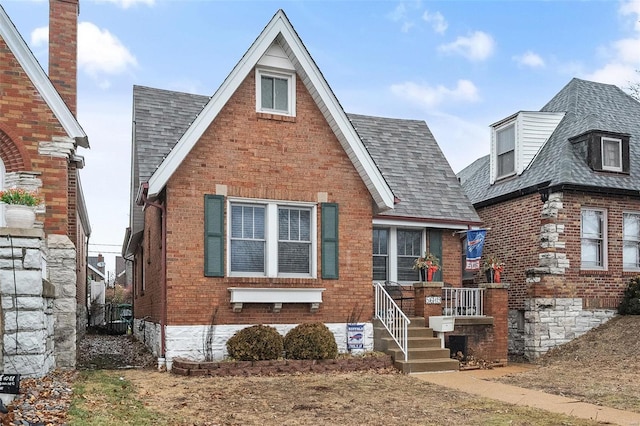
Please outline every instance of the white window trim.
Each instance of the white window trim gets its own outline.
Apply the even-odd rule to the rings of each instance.
[[[317,252],[318,248],[317,227],[317,204],[309,202],[299,202],[227,197],[227,203],[226,210],[227,214],[226,251],[227,276],[232,277],[288,278],[317,278]],[[265,273],[235,272],[231,271],[231,221],[230,217],[232,204],[244,204],[261,205],[265,207]],[[310,209],[311,243],[311,251],[310,274],[304,274],[278,273],[278,207],[281,206]]]
[[[518,131],[517,120],[512,120],[494,129],[494,136],[495,150],[494,154],[495,168],[496,180],[500,180],[516,175],[517,171],[517,162],[518,140]],[[504,130],[512,125],[514,129],[514,142],[513,153],[514,157],[513,164],[513,170],[507,173],[503,174],[499,174],[498,153],[498,146],[497,136],[500,131]]]
[[[281,71],[279,72],[260,68],[256,68],[255,76],[256,78],[256,111],[261,112],[294,117],[296,114],[296,74],[291,72]],[[261,102],[262,97],[261,94],[261,87],[262,89],[261,79],[263,76],[275,78],[286,79],[288,82],[288,111],[284,111],[273,109],[263,108]]]
[[[622,257],[623,271],[626,272],[635,272],[640,271],[640,267],[629,267],[625,266],[624,259],[624,247],[625,243],[624,226],[624,219],[625,215],[631,215],[640,216],[640,212],[638,211],[623,211],[623,219],[622,228],[623,230],[622,235],[623,259]]]
[[[584,270],[604,271],[608,270],[608,219],[607,210],[602,208],[582,207],[580,213],[581,211],[580,230],[580,255],[582,260],[582,213],[584,210],[602,212],[603,222],[602,251],[602,258],[603,256],[602,266],[587,267],[582,265],[582,261],[579,269]]]
[[[397,282],[401,284],[406,284],[414,282],[402,281],[398,281],[398,266],[397,233],[398,229],[407,230],[419,230],[422,232],[421,241],[421,254],[426,251],[426,229],[423,227],[397,226],[385,226],[389,230],[388,249],[388,281]],[[373,250],[371,256],[371,261],[373,261]],[[382,228],[383,226],[378,226]]]
[[[622,139],[618,138],[614,138],[602,136],[600,143],[601,156],[602,170],[611,171],[622,172],[623,168],[622,164],[623,162],[622,143]],[[611,166],[605,166],[604,155],[604,142],[618,142],[618,157],[620,161],[619,166],[615,167]]]

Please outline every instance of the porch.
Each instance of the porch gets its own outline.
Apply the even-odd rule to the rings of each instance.
[[[478,359],[502,362],[507,362],[507,284],[489,284],[476,288],[453,287],[440,282],[423,282],[406,285],[390,282],[374,283],[375,297],[374,348],[392,355],[395,367],[406,373],[432,371],[458,370],[458,358],[472,355]]]

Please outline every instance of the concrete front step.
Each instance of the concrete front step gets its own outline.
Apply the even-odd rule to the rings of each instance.
[[[437,360],[411,360],[407,361],[399,360],[394,362],[394,367],[406,374],[415,373],[430,372],[453,371],[457,371],[459,368],[459,361],[452,359],[441,359]]]
[[[404,355],[388,332],[378,320],[374,320],[374,349],[385,352],[391,355],[394,361],[394,367],[407,374],[411,373],[445,371],[453,371],[459,369],[459,361],[451,359],[449,350],[445,348],[441,348],[441,342],[439,338],[434,336],[433,330],[425,326],[425,322],[424,318],[410,318],[411,322],[408,329],[408,361],[404,361]]]

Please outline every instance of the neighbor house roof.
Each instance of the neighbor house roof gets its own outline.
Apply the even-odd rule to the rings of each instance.
[[[461,188],[456,177],[441,151],[425,121],[386,118],[346,114],[398,200],[394,210],[380,213],[380,217],[392,217],[455,224],[478,224],[480,220]],[[134,168],[137,172],[132,190],[140,183],[144,182],[176,144],[179,137],[200,112],[202,106],[210,97],[144,87],[134,86]],[[133,232],[143,229],[143,211],[135,205],[131,215],[138,225]]]
[[[562,112],[566,114],[529,166],[520,176],[489,184],[489,156],[480,158],[458,174],[466,194],[474,205],[490,204],[497,200],[550,187],[569,186],[597,190],[606,189],[639,193],[640,184],[640,103],[616,86],[588,81],[574,78],[540,110],[544,112]],[[630,174],[594,172],[568,139],[590,132],[591,130],[630,135]]]
[[[394,203],[394,195],[357,134],[323,76],[283,11],[279,10],[274,16],[201,111],[182,135],[171,151],[149,178],[148,195],[153,198],[161,192],[170,178],[215,118],[274,41],[280,45],[293,65],[297,74],[313,98],[365,184],[379,210],[393,209]]]
[[[54,114],[69,137],[75,140],[78,145],[83,147],[88,148],[89,144],[87,136],[75,117],[58,92],[9,17],[0,4],[0,36],[5,42],[28,77],[37,90]]]

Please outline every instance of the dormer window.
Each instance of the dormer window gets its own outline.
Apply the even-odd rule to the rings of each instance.
[[[256,107],[258,112],[262,112],[278,114],[290,116],[295,116],[295,73],[281,73],[258,69],[256,72]]]
[[[601,139],[602,165],[602,169],[608,171],[614,171],[621,172],[623,171],[622,164],[622,139],[603,137]]]
[[[569,139],[573,146],[577,154],[586,158],[587,163],[592,170],[603,172],[629,173],[630,169],[629,142],[629,136],[625,134],[596,131],[590,131]]]
[[[508,176],[515,172],[515,122],[500,129],[496,130],[496,144],[497,166],[497,178]]]

